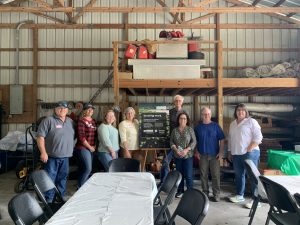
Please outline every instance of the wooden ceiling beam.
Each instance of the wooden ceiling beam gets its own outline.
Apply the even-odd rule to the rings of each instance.
[[[34,28],[43,29],[125,29],[125,26],[122,22],[122,24],[60,24],[41,23],[37,24],[24,24],[21,29],[30,29]],[[126,24],[126,28],[131,29],[161,29],[162,27],[165,29],[213,29],[217,28],[215,24]],[[300,29],[300,24],[273,24],[219,24],[220,29]],[[0,23],[0,28],[11,29],[15,29],[17,24],[13,23]]]
[[[96,13],[98,12],[115,13],[174,13],[178,12],[179,13],[189,12],[194,13],[198,12],[199,13],[260,13],[300,13],[300,7],[260,7],[262,8],[254,7],[248,7],[250,5],[245,3],[247,7],[215,7],[211,8],[197,7],[59,7],[55,8],[35,7],[8,7],[0,6],[0,12],[21,12],[25,13],[44,12],[65,12],[63,13],[72,12],[91,12]],[[234,0],[224,0],[230,2]],[[242,2],[235,0],[241,4]],[[162,1],[158,0],[156,1]]]
[[[64,0],[54,0],[54,4],[55,2],[57,6],[60,7],[64,7]],[[69,22],[72,22],[72,12],[66,12],[66,16],[67,16]],[[72,3],[71,5],[67,5],[70,7],[72,7]]]
[[[65,24],[66,23],[65,21],[49,15],[43,13],[38,12],[34,13],[31,13],[37,16],[39,16],[53,21],[57,22],[61,24]]]
[[[32,0],[32,2],[36,3],[41,6],[47,8],[51,9],[52,7],[53,9],[53,5],[50,4],[42,0]]]
[[[203,16],[202,16],[186,21],[185,21],[181,24],[191,24],[202,21],[203,20],[208,19],[215,16],[217,14],[213,13],[209,13],[211,14],[207,14]]]
[[[85,9],[93,7],[93,6],[96,2],[98,0],[89,0],[91,1],[82,8],[80,9],[82,10],[79,10],[78,14],[72,18],[72,20],[74,23],[78,23],[77,22],[80,18],[85,13]]]
[[[300,22],[297,20],[290,18],[286,17],[288,16],[284,16],[276,13],[279,13],[277,12],[271,12],[273,13],[268,12],[263,14],[282,20],[287,22],[296,24],[300,24]],[[233,4],[237,6],[244,7],[250,7],[253,5],[243,2],[242,2],[238,0],[224,0],[227,2]],[[258,7],[254,7],[255,9],[259,9]],[[278,7],[274,7],[277,9],[280,8]],[[268,7],[271,8],[275,8],[273,7]],[[283,8],[283,7],[279,7],[281,8]],[[296,7],[299,8],[300,8],[300,7]],[[291,11],[290,13],[292,13]]]
[[[176,13],[169,12],[169,13],[173,19],[173,23],[174,23],[175,17],[177,17],[176,20],[179,24],[183,22],[182,21],[179,17],[178,19],[178,15],[176,16]],[[168,8],[166,4],[163,0],[156,0],[157,3],[163,7],[161,8]]]

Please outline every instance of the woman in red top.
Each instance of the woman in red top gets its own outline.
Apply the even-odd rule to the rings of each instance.
[[[92,117],[95,107],[90,104],[91,103],[86,103],[83,107],[83,111],[82,116],[77,123],[77,142],[75,148],[75,152],[77,155],[79,160],[78,177],[78,188],[80,188],[86,181],[88,179],[92,169],[93,153],[95,151],[96,145],[95,141],[97,132],[96,121]]]

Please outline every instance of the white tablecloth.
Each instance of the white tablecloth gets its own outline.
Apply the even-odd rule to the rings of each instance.
[[[292,195],[296,193],[300,193],[300,176],[290,176],[284,175],[280,176],[276,175],[277,176],[265,176],[269,179],[277,183],[278,183],[286,188]]]
[[[157,191],[155,180],[152,174],[148,173],[96,173],[82,186],[46,224],[49,225],[153,225],[153,199]]]

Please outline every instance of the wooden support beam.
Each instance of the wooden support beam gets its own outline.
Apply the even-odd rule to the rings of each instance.
[[[149,92],[148,88],[145,88],[146,96],[149,96]]]
[[[43,13],[37,12],[36,12],[32,14],[34,14],[34,15],[48,19],[59,23],[63,24],[67,23],[65,21],[49,15]],[[37,27],[33,28],[31,29],[37,29],[35,28]]]
[[[223,60],[222,49],[223,45],[221,41],[219,41],[219,43],[217,45],[217,54],[218,60],[217,69],[218,67],[217,76],[217,88],[218,92],[217,96],[218,100],[217,99],[218,108],[217,106],[218,114],[218,122],[221,128],[223,128]]]
[[[110,66],[38,66],[38,69],[41,70],[109,70],[113,68]],[[1,66],[0,69],[15,69],[15,66]],[[31,66],[21,66],[18,68],[23,69],[33,69],[33,67]]]
[[[194,119],[194,125],[196,125],[201,118],[200,111],[199,102],[200,104],[199,97],[197,96],[193,96],[193,103]]]
[[[52,8],[54,7],[50,4],[42,0],[32,0],[32,2],[36,3],[41,6],[47,8],[51,9]]]
[[[103,85],[101,84],[55,84],[57,83],[53,84],[49,84],[49,83],[47,84],[38,84],[37,87],[40,88],[96,88],[98,89],[100,85]],[[106,87],[111,88],[112,88],[112,85],[109,85]]]
[[[207,14],[203,16],[202,16],[186,21],[185,21],[181,24],[191,24],[199,22],[203,20],[209,19],[210,18],[216,15],[215,13],[209,13],[211,14]]]
[[[47,24],[43,23],[44,24],[24,24],[21,29],[31,29],[35,28],[40,29],[123,29],[125,28],[124,24],[56,24],[52,23]],[[168,29],[215,29],[217,25],[213,24],[129,24],[125,26],[129,29],[163,29],[161,28]],[[230,24],[232,23],[224,24],[220,24],[220,29],[300,29],[300,22],[296,22],[293,24],[276,24],[272,23],[268,24]],[[0,29],[15,29],[16,24],[4,23],[0,23]],[[287,19],[294,20],[285,16]]]
[[[156,2],[164,8],[168,8],[166,4],[163,0],[156,0]],[[172,12],[168,13],[172,16],[173,20],[175,19],[176,15],[175,13],[170,13]],[[179,24],[182,23],[182,20],[177,17],[179,16],[177,16],[176,20]]]
[[[38,62],[39,57],[38,53],[39,41],[38,29],[34,28],[32,31],[32,44],[33,48],[32,57],[33,66],[32,77],[32,101],[33,99],[32,106],[32,122],[38,121],[37,120],[37,99],[38,93],[37,89],[38,79],[38,68],[39,60]]]
[[[53,0],[54,5],[57,7],[65,7],[64,2],[64,0]],[[73,23],[72,18],[72,12],[67,12],[65,13],[68,19],[69,24],[70,23]],[[72,1],[70,6],[70,4],[67,6],[72,7]]]
[[[300,22],[298,20],[292,19],[282,15],[278,14],[278,12],[274,12],[270,13],[267,12],[263,14],[282,20],[283,20],[287,22],[296,24],[300,24]],[[227,2],[233,4],[237,6],[246,7],[250,7],[253,5],[243,2],[242,2],[238,0],[224,0]],[[259,7],[253,7],[257,9]],[[275,7],[270,7],[273,8]],[[279,7],[282,8],[284,7]],[[276,8],[278,8],[277,6]],[[300,8],[299,6],[298,8]]]
[[[91,7],[95,4],[97,0],[90,0],[90,2],[82,8],[80,9],[76,16],[73,17],[72,20],[74,23],[77,23],[81,16],[85,13],[85,9],[89,8],[93,8]]]
[[[119,96],[119,87],[120,89],[119,83],[118,66],[119,62],[118,64],[118,44],[117,42],[113,42],[113,50],[114,48],[113,54],[114,58],[113,65],[113,72],[114,78],[113,76],[114,92],[114,103],[115,105],[119,105],[120,101]]]
[[[223,52],[274,52],[294,52],[298,53],[300,50],[300,48],[223,48]],[[61,52],[66,52],[68,51],[73,52],[71,51],[78,52],[82,52],[86,51],[91,52],[111,51],[112,53],[113,49],[114,48],[38,48],[38,51]],[[209,48],[200,48],[200,51],[205,52],[214,52],[216,47],[212,46]],[[9,52],[13,52],[17,50],[14,48],[0,48],[0,52],[4,52],[5,51]],[[19,51],[33,51],[33,49],[31,48],[20,48]],[[124,49],[126,48],[120,48],[117,50],[122,51],[126,50]],[[238,67],[241,68],[246,68],[244,67]]]
[[[254,7],[215,7],[211,8],[197,7],[83,7],[64,7],[50,8],[52,9],[41,7],[0,7],[0,12],[11,12],[30,13],[39,12],[61,12],[65,13],[70,12],[88,12],[97,13],[101,12],[112,13],[174,13],[184,13],[189,12],[194,13],[198,12],[199,13],[252,13],[300,13],[300,7],[260,7],[262,8]],[[232,0],[225,0],[228,1],[234,1]],[[238,2],[240,1],[234,0]],[[156,1],[162,1],[158,0]]]
[[[203,7],[210,4],[215,2],[219,0],[202,0],[201,2],[195,3],[194,2],[193,7]]]

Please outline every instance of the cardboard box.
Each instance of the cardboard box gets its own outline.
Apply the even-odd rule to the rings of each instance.
[[[120,72],[118,73],[119,75],[119,79],[132,79],[133,77],[133,76],[132,72]]]
[[[287,175],[280,170],[274,169],[265,169],[261,171],[262,176],[263,175],[268,175],[268,176],[272,175],[270,176],[275,175]]]
[[[175,42],[174,43],[170,43],[158,44],[156,55],[157,58],[183,58],[187,59],[188,57],[188,45],[187,43],[183,43],[177,42],[176,44],[176,40],[187,40],[185,39],[171,39]]]
[[[260,162],[259,166],[259,170],[262,175],[287,175],[285,174],[280,170],[276,169],[273,169],[267,168],[267,163],[261,162]]]

